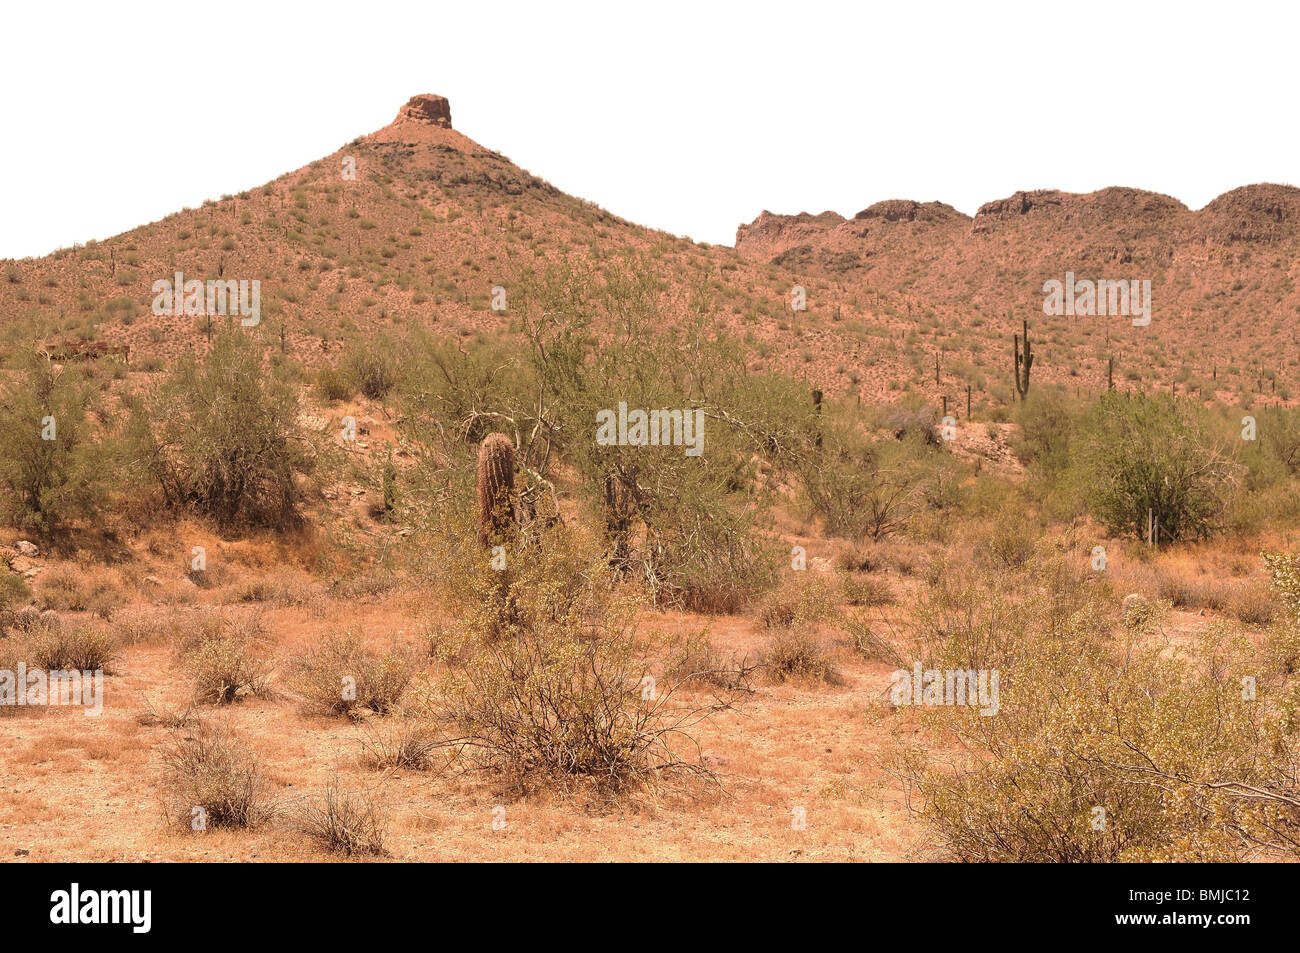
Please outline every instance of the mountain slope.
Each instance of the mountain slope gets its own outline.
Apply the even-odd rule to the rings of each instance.
[[[669,287],[707,286],[716,319],[742,338],[750,365],[795,373],[832,395],[882,401],[907,388],[960,403],[969,385],[976,405],[1000,406],[1010,400],[1010,335],[1028,319],[1036,347],[1035,380],[1099,389],[1112,357],[1121,386],[1193,388],[1234,401],[1263,386],[1268,400],[1287,399],[1300,364],[1297,351],[1300,190],[1271,184],[1234,189],[1195,213],[1168,196],[1118,187],[1083,196],[1053,191],[1024,192],[984,205],[973,219],[939,202],[888,201],[854,215],[763,215],[738,229],[736,248],[701,245],[628,222],[556,188],[453,129],[446,99],[416,95],[389,125],[258,189],[204,203],[108,240],[4,265],[0,289],[0,334],[8,351],[63,338],[130,346],[134,367],[147,369],[205,345],[206,316],[153,312],[154,282],[174,278],[260,281],[262,330],[305,365],[332,359],[343,339],[413,322],[454,335],[509,333],[511,311],[491,308],[492,287],[512,288],[524,272],[566,258],[602,263],[637,254]],[[1152,283],[1153,322],[1136,328],[1125,318],[1052,317],[1043,314],[1043,283],[1068,273],[1088,279],[1147,279]],[[794,286],[806,289],[807,310],[790,310]]]

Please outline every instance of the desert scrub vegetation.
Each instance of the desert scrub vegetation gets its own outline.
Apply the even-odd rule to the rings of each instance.
[[[291,815],[292,825],[331,852],[346,856],[383,856],[386,852],[384,846],[387,823],[386,817],[369,794],[348,792],[336,782],[331,782],[319,797],[311,798],[296,806]]]
[[[1153,637],[1161,614],[1145,612],[1118,627],[1113,600],[1093,598],[1049,552],[1029,564],[1034,579],[966,579],[961,590],[973,607],[959,612],[973,623],[955,634],[931,624],[921,634],[926,668],[992,668],[1000,672],[1000,705],[991,718],[972,706],[937,706],[924,709],[922,720],[956,742],[951,759],[904,743],[893,762],[913,808],[931,827],[951,857],[968,861],[1229,861],[1293,855],[1300,849],[1300,815],[1295,811],[1300,743],[1292,713],[1298,692],[1294,666],[1297,618],[1294,612],[1260,644],[1221,624],[1211,625],[1186,646]],[[1272,559],[1278,588],[1287,585],[1288,558]]]
[[[54,615],[34,615],[20,621],[16,631],[0,638],[0,668],[11,670],[20,660],[32,669],[48,671],[112,672],[113,663],[118,657],[117,645],[112,633],[103,624],[92,622],[63,623]]]
[[[353,338],[345,346],[339,372],[353,394],[357,391],[374,400],[382,400],[398,385],[401,364],[396,343],[388,336],[382,335],[377,337]]]
[[[704,702],[677,702],[678,683],[653,679],[652,670],[667,643],[663,635],[640,632],[636,621],[646,602],[636,589],[616,582],[606,561],[556,527],[533,548],[518,554],[504,572],[490,569],[488,553],[479,551],[479,565],[469,569],[465,589],[474,594],[453,627],[440,633],[435,649],[439,671],[416,682],[408,696],[408,708],[438,732],[437,746],[457,770],[485,773],[515,792],[543,788],[607,798],[667,787],[678,792],[717,785],[717,778],[703,762],[693,728],[730,703],[726,692]]]
[[[160,798],[164,819],[169,826],[192,831],[202,831],[225,828],[254,828],[268,821],[273,814],[268,784],[262,772],[257,755],[226,726],[200,722],[194,725],[185,724],[173,729],[168,740],[160,749],[162,768]]]
[[[798,479],[807,511],[822,521],[826,533],[858,541],[868,539],[876,543],[907,531],[916,514],[942,501],[942,484],[954,476],[957,467],[936,433],[934,412],[914,398],[905,398],[893,406],[870,408],[864,415],[826,403],[826,412],[815,415],[812,438],[794,446],[787,456]]]
[[[766,503],[753,466],[773,433],[785,431],[733,347],[704,321],[708,301],[697,292],[664,302],[673,293],[635,263],[615,263],[600,273],[562,265],[527,277],[511,301],[518,301],[518,327],[527,346],[513,353],[491,344],[467,348],[416,336],[411,376],[403,384],[404,425],[413,443],[420,447],[425,488],[440,503],[471,498],[475,449],[489,433],[503,433],[515,450],[515,512],[521,528],[557,522],[561,489],[573,494],[590,523],[602,527],[609,560],[618,575],[643,585],[654,603],[711,612],[733,612],[772,583],[772,560],[759,530],[765,522]],[[676,439],[643,447],[596,441],[597,414],[620,407],[676,411]],[[706,421],[707,437],[687,454],[685,416]],[[670,332],[664,309],[688,312],[686,345]],[[684,347],[692,353],[693,373],[685,379],[674,370]]]
[[[1205,539],[1220,530],[1231,494],[1240,483],[1246,469],[1227,455],[1225,438],[1215,438],[1206,423],[1206,414],[1189,400],[1140,393],[1130,398],[1111,391],[1097,402],[1086,419],[1078,450],[1090,509],[1112,533],[1143,538],[1147,532],[1148,512],[1158,521],[1162,540]]]
[[[128,598],[119,576],[109,569],[86,569],[65,564],[50,568],[40,576],[37,597],[40,608],[58,611],[89,611],[106,620],[110,619],[116,610],[125,604]]]
[[[248,695],[264,695],[269,691],[268,680],[273,667],[268,658],[261,620],[259,616],[227,617],[215,612],[198,616],[177,635],[176,648],[182,667],[189,678],[197,701],[217,705],[229,704]]]
[[[7,519],[16,525],[48,532],[61,528],[73,519],[89,514],[104,502],[113,477],[111,443],[96,425],[95,415],[103,410],[96,387],[72,366],[59,367],[43,355],[26,351],[17,376],[0,385],[0,501]]]
[[[301,696],[306,710],[318,714],[358,717],[366,710],[380,715],[388,714],[396,708],[413,675],[413,660],[407,652],[393,651],[383,655],[367,650],[359,634],[346,630],[328,632],[302,653],[289,659],[285,667],[288,686]]]
[[[762,656],[762,665],[769,678],[777,684],[792,681],[817,682],[839,684],[840,676],[831,657],[829,644],[808,627],[797,625],[787,625],[774,631]]]
[[[242,524],[284,528],[295,523],[304,492],[297,478],[312,472],[320,458],[319,449],[298,425],[298,393],[283,371],[265,360],[265,350],[255,338],[233,328],[216,334],[204,363],[185,356],[166,382],[154,394],[131,400],[130,447],[134,467],[158,486],[168,506],[188,508],[228,526]]]

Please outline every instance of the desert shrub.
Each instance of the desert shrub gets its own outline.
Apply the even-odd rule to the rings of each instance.
[[[683,293],[662,284],[643,264],[615,262],[601,268],[563,264],[523,277],[511,300],[528,346],[518,354],[487,345],[458,350],[417,336],[412,378],[404,385],[405,425],[433,465],[425,484],[443,507],[464,494],[473,460],[467,451],[491,431],[506,432],[517,449],[517,507],[524,529],[559,519],[554,480],[561,470],[603,533],[609,560],[621,577],[640,581],[656,603],[707,612],[733,612],[772,584],[774,561],[760,533],[768,508],[754,480],[758,456],[781,453],[789,430],[765,385],[748,373],[738,351],[708,320],[708,303],[696,289]],[[614,413],[622,403],[632,411],[675,411],[679,427],[669,424],[669,443],[623,445],[596,439],[597,413]],[[685,421],[705,420],[704,440],[686,446]],[[676,369],[684,348],[692,354],[690,381]],[[680,327],[666,319],[684,313]],[[798,407],[808,415],[805,390]]]
[[[1078,429],[1080,415],[1075,407],[1057,387],[1039,386],[1032,390],[1026,400],[1017,404],[1013,416],[1019,426],[1013,446],[1020,461],[1050,473],[1061,470],[1069,465],[1072,438]]]
[[[1295,845],[1296,817],[1286,799],[1294,789],[1294,773],[1282,766],[1294,763],[1294,730],[1271,703],[1245,695],[1240,678],[1254,667],[1240,643],[1225,650],[1222,633],[1212,633],[1192,652],[1178,658],[1163,657],[1159,648],[1112,652],[1085,629],[1036,641],[1002,677],[1000,710],[989,718],[969,706],[936,707],[926,714],[956,733],[974,754],[956,766],[937,766],[916,747],[900,755],[901,772],[919,796],[918,810],[954,858],[969,861],[1051,862],[1241,860],[1261,845]]]
[[[883,634],[878,626],[874,625],[862,613],[848,613],[841,619],[841,626],[848,638],[849,643],[854,652],[866,659],[900,666],[904,664],[904,658],[895,646],[892,637]]]
[[[435,755],[439,750],[437,737],[427,726],[412,722],[404,722],[370,731],[361,741],[362,760],[372,768],[389,768],[422,771],[430,769],[433,765]]]
[[[76,518],[93,512],[104,500],[113,476],[113,454],[105,436],[96,432],[89,417],[101,410],[96,388],[68,365],[59,370],[47,359],[37,356],[24,357],[19,377],[0,385],[0,500],[14,524],[49,532]]]
[[[897,600],[887,580],[871,576],[857,575],[845,575],[842,580],[841,587],[846,604],[857,607],[876,607],[894,604]]]
[[[1036,534],[1032,534],[1023,524],[1009,525],[1001,521],[976,548],[976,554],[995,569],[1011,569],[1022,565],[1034,555]]]
[[[191,830],[207,830],[232,827],[253,828],[267,820],[271,814],[267,785],[255,754],[226,728],[201,724],[195,729],[177,729],[161,750],[163,769],[161,795],[164,815],[169,825]]]
[[[356,392],[345,375],[337,369],[328,364],[323,366],[317,371],[314,381],[314,389],[319,398],[326,401],[340,401],[348,399]]]
[[[1295,408],[1265,408],[1257,414],[1258,437],[1261,450],[1282,467],[1285,473],[1291,476],[1300,475],[1300,412]]]
[[[635,621],[645,602],[627,587],[611,589],[610,571],[604,561],[586,552],[564,530],[553,530],[538,548],[520,553],[504,573],[490,569],[484,553],[481,567],[463,588],[475,595],[453,628],[441,632],[436,647],[441,670],[436,678],[423,681],[410,702],[425,720],[441,732],[439,746],[453,754],[457,769],[487,771],[518,791],[546,787],[562,793],[583,789],[601,796],[614,796],[647,787],[716,781],[711,771],[699,762],[691,727],[726,703],[721,699],[702,706],[675,702],[677,686],[651,682],[651,655],[662,647],[662,637],[639,634]]]
[[[58,611],[90,611],[105,619],[109,619],[115,610],[125,604],[126,596],[121,587],[120,578],[113,572],[106,570],[87,570],[69,565],[61,565],[50,569],[41,575],[38,593],[38,602],[42,608]]]
[[[1259,855],[1295,854],[1300,847],[1300,813],[1295,809],[1300,745],[1292,712],[1300,651],[1300,621],[1293,613],[1261,647],[1221,625],[1212,626],[1188,646],[1150,638],[1150,621],[1163,609],[1141,598],[1126,599],[1126,627],[1116,638],[1104,601],[1092,598],[1049,564],[1056,558],[1049,551],[1035,558],[1028,570],[979,580],[978,592],[964,594],[981,629],[999,617],[1033,619],[1027,631],[974,663],[999,669],[1001,702],[992,718],[970,705],[926,707],[922,722],[955,736],[966,754],[952,764],[912,745],[901,749],[893,765],[915,796],[913,805],[955,860],[1033,862],[1240,860]],[[1283,600],[1296,579],[1292,557],[1266,556]],[[958,666],[974,652],[934,652]],[[933,633],[938,648],[952,647],[952,639]],[[1047,582],[1044,586],[1025,585],[1030,576]]]
[[[271,666],[265,655],[260,619],[209,618],[195,628],[182,634],[179,649],[183,666],[192,682],[196,700],[217,705],[229,704],[246,695],[266,693]]]
[[[30,590],[22,577],[10,571],[0,564],[0,613],[9,612],[14,606],[30,597]]]
[[[664,675],[676,684],[719,688],[733,692],[750,691],[754,666],[742,659],[725,655],[710,640],[705,630],[685,637],[671,647],[664,664]]]
[[[352,339],[345,347],[340,370],[345,380],[356,390],[375,400],[383,399],[398,383],[399,362],[392,343],[385,338],[375,339]]]
[[[881,546],[870,544],[856,544],[838,552],[835,562],[836,568],[845,573],[870,573],[884,571],[890,565],[887,556]]]
[[[310,710],[323,714],[357,716],[364,710],[386,715],[396,706],[412,677],[412,661],[406,654],[395,651],[382,656],[365,649],[360,636],[349,631],[335,631],[326,634],[302,654],[290,659],[287,666],[290,684],[302,697]]]
[[[1270,574],[1273,586],[1288,612],[1300,618],[1300,558],[1296,554],[1273,552],[1263,554],[1263,559]]]
[[[761,661],[767,675],[775,682],[780,683],[788,681],[838,682],[838,673],[830,656],[828,645],[808,628],[800,625],[777,629],[771,636]]]
[[[918,498],[916,484],[906,472],[882,468],[875,456],[865,452],[853,456],[846,451],[840,455],[825,459],[809,458],[802,466],[800,474],[810,511],[823,519],[826,532],[854,539],[868,538],[874,541],[886,539],[904,528],[916,509]]]
[[[385,854],[384,845],[387,821],[369,794],[346,792],[335,783],[330,783],[318,799],[310,800],[297,807],[293,815],[294,826],[332,852],[347,856],[381,856]]]
[[[296,475],[310,471],[318,457],[305,433],[297,427],[297,393],[281,371],[267,365],[257,341],[233,329],[217,335],[203,364],[187,356],[153,399],[135,402],[131,428],[133,452],[137,465],[157,482],[170,506],[189,507],[224,524],[246,523],[281,528],[294,522],[302,495]]]
[[[941,438],[938,431],[939,413],[918,395],[911,395],[890,406],[869,409],[866,416],[871,423],[890,432],[896,440],[915,440],[934,447],[941,446]]]
[[[816,576],[810,576],[805,572],[800,572],[794,581],[786,584],[768,594],[759,606],[758,614],[761,624],[768,629],[786,628],[794,625],[811,626],[827,620],[833,613],[833,592],[828,582]]]
[[[910,662],[921,661],[927,669],[1001,669],[1012,665],[1036,636],[1058,633],[1087,624],[1095,637],[1105,630],[1111,599],[1107,581],[1089,569],[1087,562],[1070,552],[1071,540],[1042,543],[1034,556],[1013,570],[997,570],[941,556],[928,569],[924,586],[916,596],[909,646],[899,646]]]
[[[1242,468],[1224,455],[1203,429],[1191,404],[1166,396],[1140,394],[1129,399],[1112,392],[1101,398],[1089,416],[1080,452],[1089,506],[1110,532],[1144,538],[1150,511],[1158,521],[1163,539],[1207,538],[1220,528],[1229,496],[1241,477]]]
[[[37,622],[22,637],[19,650],[29,666],[49,671],[109,671],[116,656],[116,646],[111,632],[99,625],[85,623],[69,625],[59,623]]]

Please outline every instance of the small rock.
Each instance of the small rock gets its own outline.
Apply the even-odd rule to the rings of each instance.
[[[30,852],[28,849],[18,848],[14,850],[14,856],[21,857],[29,856]]]
[[[39,548],[27,540],[19,540],[16,544],[16,548],[22,555],[30,557],[35,557],[39,555]]]

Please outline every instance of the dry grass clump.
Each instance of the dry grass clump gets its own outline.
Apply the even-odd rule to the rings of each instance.
[[[877,607],[895,604],[897,600],[891,587],[886,580],[872,576],[864,576],[846,575],[840,585],[846,605],[858,607]]]
[[[10,654],[26,662],[28,667],[52,671],[109,671],[116,654],[116,646],[112,633],[100,624],[88,623],[64,624],[56,618],[45,617],[32,623],[22,632],[9,641]]]
[[[884,544],[858,543],[842,549],[837,555],[835,561],[836,568],[845,573],[871,573],[885,571],[890,565],[890,559]]]
[[[398,703],[410,682],[413,674],[412,661],[408,654],[396,651],[381,656],[365,648],[360,635],[349,631],[333,631],[325,634],[319,642],[288,662],[289,685],[304,698],[305,707],[314,713],[355,717],[368,710],[381,715],[390,713]]]
[[[249,603],[268,603],[285,606],[310,606],[323,595],[321,589],[314,585],[310,577],[300,574],[283,572],[274,574],[263,574],[250,578],[239,580],[223,588],[219,595],[219,601],[225,605]]]
[[[118,575],[108,570],[85,570],[75,566],[63,564],[51,568],[41,575],[37,595],[41,608],[56,611],[90,611],[105,619],[110,619],[114,611],[124,605],[127,601]]]
[[[169,825],[192,830],[205,830],[227,827],[255,828],[272,815],[267,786],[255,754],[226,728],[201,724],[196,729],[186,731],[178,730],[162,749],[163,774],[161,792],[164,815]]]
[[[684,686],[707,686],[733,691],[752,691],[752,676],[755,666],[733,655],[726,656],[707,638],[707,633],[702,632],[686,638],[673,648],[664,664],[664,674],[669,680]]]
[[[196,699],[201,702],[220,705],[229,704],[247,695],[265,695],[268,690],[268,680],[272,666],[266,654],[260,617],[231,618],[205,614],[194,621],[178,638],[178,648],[183,667],[191,679]]]
[[[1263,627],[1272,624],[1279,615],[1278,600],[1274,592],[1267,586],[1261,583],[1245,583],[1237,587],[1230,600],[1227,609],[1228,613],[1240,621],[1249,625]]]
[[[124,646],[155,645],[165,642],[173,633],[173,622],[167,617],[153,609],[128,608],[116,614],[111,622],[118,642]]]
[[[370,767],[378,769],[388,768],[421,771],[428,770],[433,766],[435,753],[439,748],[437,736],[426,726],[413,722],[405,722],[369,732],[361,741],[362,761]]]
[[[828,645],[807,628],[799,627],[790,627],[775,631],[763,656],[763,665],[770,678],[775,682],[800,681],[822,682],[833,684],[838,683],[839,677],[834,664],[830,657]]]
[[[327,786],[320,799],[305,802],[296,809],[293,816],[294,826],[332,852],[347,856],[383,856],[385,852],[386,819],[369,794],[345,792],[334,782]]]

